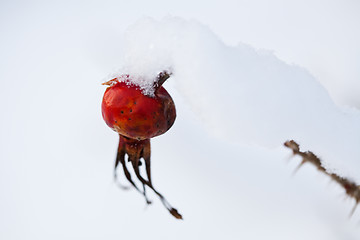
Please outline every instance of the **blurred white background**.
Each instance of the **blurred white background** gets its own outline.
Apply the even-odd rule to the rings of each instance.
[[[281,148],[272,150],[233,144],[210,136],[169,82],[168,87],[176,103],[178,118],[172,130],[152,141],[153,180],[155,185],[184,216],[184,222],[175,221],[164,209],[153,195],[154,204],[146,208],[143,198],[136,191],[121,192],[112,181],[112,169],[118,138],[102,121],[100,107],[104,87],[99,84],[119,66],[121,53],[121,35],[129,26],[145,15],[159,20],[168,15],[197,20],[206,25],[228,45],[247,44],[259,49],[268,49],[285,62],[304,67],[323,84],[337,104],[360,108],[360,14],[360,2],[355,0],[277,1],[224,1],[0,1],[0,77],[1,81],[0,96],[1,115],[0,136],[0,239],[7,239],[186,239],[353,239],[359,239],[358,213],[351,219],[347,218],[354,202],[344,199],[344,191],[310,167],[305,167],[294,177],[290,177],[297,161],[286,164],[287,151]],[[240,161],[246,159],[246,164]]]

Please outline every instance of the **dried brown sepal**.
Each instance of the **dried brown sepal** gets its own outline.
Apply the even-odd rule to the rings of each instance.
[[[175,218],[183,220],[181,219],[183,219],[181,214],[178,213],[177,209],[173,208],[170,210],[170,212]]]
[[[320,171],[327,175],[333,180],[343,187],[347,195],[355,200],[355,205],[352,211],[351,210],[351,215],[353,214],[356,208],[360,201],[360,185],[357,184],[353,181],[347,178],[342,177],[338,175],[335,173],[330,173],[323,165],[320,159],[313,153],[309,151],[305,152],[300,151],[300,148],[298,143],[297,143],[293,140],[289,140],[284,143],[284,145],[292,150],[294,155],[298,155],[302,158],[302,162],[301,162],[299,167],[305,163],[309,163],[313,165]]]
[[[171,73],[167,71],[163,71],[159,73],[155,81],[154,82],[154,87],[155,91],[160,88],[165,81],[169,78],[172,73]]]
[[[120,162],[121,163],[125,176],[134,188],[144,196],[147,204],[151,204],[151,202],[148,198],[146,194],[146,187],[152,189],[155,194],[159,197],[162,203],[169,212],[171,214],[178,219],[182,219],[182,217],[175,208],[172,207],[162,194],[157,191],[153,186],[151,178],[151,167],[150,162],[151,152],[150,143],[150,139],[140,140],[133,139],[125,137],[126,136],[119,135],[120,137],[117,157],[115,163],[114,176],[117,181],[116,170]],[[126,165],[125,159],[125,155],[128,155],[128,161],[131,162],[132,166],[137,178],[143,185],[143,190],[141,191],[139,187],[135,183],[132,179],[131,175]],[[141,157],[145,161],[145,165],[147,178],[146,180],[140,173],[139,167],[141,164]]]
[[[117,82],[118,84],[118,79],[117,78],[113,78],[115,79],[112,79],[101,84],[104,85],[112,86],[115,85]]]

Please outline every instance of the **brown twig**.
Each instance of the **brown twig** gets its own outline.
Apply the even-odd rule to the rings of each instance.
[[[351,212],[350,216],[353,214],[356,208],[360,201],[360,185],[357,184],[353,181],[347,178],[342,177],[335,173],[330,173],[323,165],[320,159],[313,153],[309,151],[305,152],[300,151],[300,149],[299,144],[294,141],[295,140],[285,141],[284,145],[292,150],[294,155],[299,155],[302,159],[302,161],[299,166],[300,167],[305,163],[309,163],[313,165],[321,172],[328,176],[333,180],[343,187],[347,195],[355,200],[355,205],[352,211]]]

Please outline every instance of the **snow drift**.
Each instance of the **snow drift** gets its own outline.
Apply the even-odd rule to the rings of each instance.
[[[305,69],[284,63],[268,51],[255,49],[245,44],[234,46],[225,45],[209,28],[195,21],[187,21],[177,18],[169,17],[159,21],[149,18],[141,19],[125,32],[122,65],[117,75],[127,73],[135,77],[134,81],[146,91],[151,92],[151,84],[158,72],[165,70],[173,72],[173,79],[178,90],[196,114],[200,116],[209,131],[219,137],[232,141],[268,147],[279,146],[289,139],[296,139],[304,149],[312,150],[322,158],[327,168],[360,182],[360,176],[356,174],[359,169],[360,149],[360,115],[358,111],[341,109],[336,106],[325,89]]]

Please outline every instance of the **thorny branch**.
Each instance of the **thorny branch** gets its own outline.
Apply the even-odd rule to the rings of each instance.
[[[284,145],[292,150],[294,155],[298,155],[298,156],[302,157],[302,161],[299,166],[300,167],[305,163],[309,163],[313,165],[321,172],[322,172],[327,175],[333,180],[343,187],[344,188],[347,195],[355,200],[355,205],[351,212],[350,217],[354,212],[356,208],[360,201],[360,185],[358,185],[354,182],[347,178],[342,177],[338,175],[335,173],[330,173],[323,165],[320,159],[313,153],[309,151],[304,152],[300,151],[300,149],[299,144],[294,141],[295,140],[285,141]]]

